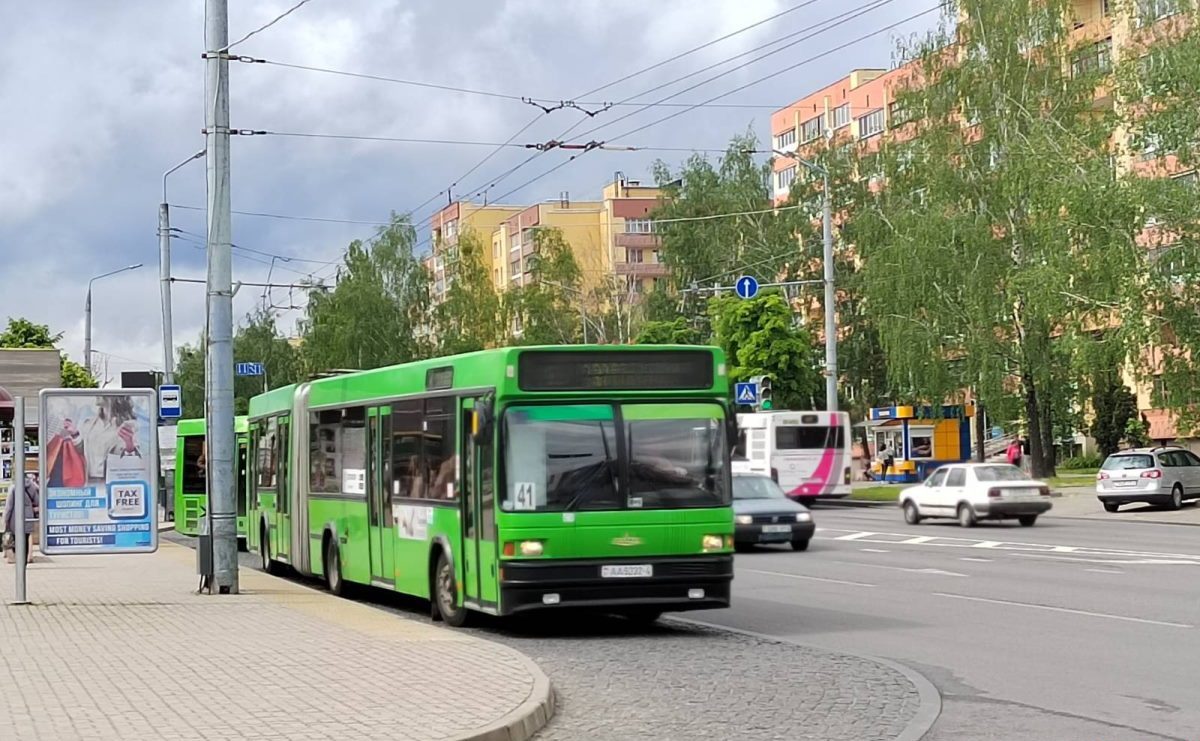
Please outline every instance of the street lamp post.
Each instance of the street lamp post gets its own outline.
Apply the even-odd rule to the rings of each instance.
[[[98,275],[89,279],[85,305],[84,352],[84,364],[90,375],[93,371],[91,362],[92,346],[91,338],[92,312],[92,285],[95,281],[124,272],[138,269],[143,266],[142,262],[127,266]]]
[[[159,227],[158,231],[160,251],[160,289],[162,309],[162,320],[164,375],[164,383],[170,384],[174,383],[173,370],[173,329],[170,272],[171,273],[169,208],[167,194],[167,177],[192,161],[205,156],[205,151],[201,150],[167,171],[163,175],[163,196],[159,208]]]
[[[825,351],[826,353],[825,363],[827,410],[832,412],[838,410],[837,388],[837,327],[835,307],[835,285],[832,220],[832,197],[829,171],[823,167],[791,153],[773,150],[775,155],[792,160],[823,177],[823,234]]]

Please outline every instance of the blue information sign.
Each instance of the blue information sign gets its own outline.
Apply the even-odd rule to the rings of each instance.
[[[754,277],[745,275],[738,278],[735,284],[735,289],[738,296],[743,299],[752,299],[757,295],[759,288],[759,283]]]
[[[759,395],[758,384],[750,382],[741,382],[735,384],[735,402],[740,405],[753,405],[757,403]]]
[[[236,364],[235,371],[237,376],[264,376],[264,371],[263,364],[256,362],[244,362]]]
[[[40,549],[47,555],[154,552],[158,544],[157,466],[158,462],[156,393],[151,389],[89,390],[47,389],[40,393],[40,477],[43,486]]]
[[[159,388],[159,417],[165,419],[179,419],[182,415],[181,387],[179,385],[164,385]]]

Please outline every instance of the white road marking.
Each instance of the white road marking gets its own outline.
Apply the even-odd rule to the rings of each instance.
[[[924,568],[904,567],[881,564],[852,562],[846,561],[835,561],[839,563],[854,566],[912,573],[939,575],[961,577],[968,577],[968,575],[960,573],[933,568]]]
[[[985,558],[963,557],[961,556],[959,560],[972,562],[989,563],[993,561],[993,559]]]
[[[847,535],[837,537],[834,539],[841,541],[848,541],[861,539],[876,535],[878,533],[870,532],[855,532]]]
[[[1177,628],[1190,629],[1196,626],[1186,624],[1089,611],[1045,605],[987,598],[956,594],[935,592],[934,595],[949,598],[986,603],[1029,608],[1107,619]]]
[[[1089,568],[1084,571],[1095,573],[1110,574],[1115,574],[1119,575],[1124,573],[1123,571],[1115,569]]]
[[[1200,553],[1160,553],[1110,548],[1024,542],[1008,542],[947,536],[913,536],[909,533],[896,533],[818,528],[819,537],[825,540],[848,541],[893,546],[903,545],[928,547],[982,549],[1032,557],[1036,554],[1044,554],[1047,559],[1076,560],[1050,554],[1061,554],[1098,562],[1135,563],[1145,565],[1200,565]]]
[[[889,553],[890,551],[883,549],[867,548],[863,548],[859,550],[863,552],[878,553]]]
[[[867,583],[803,575],[772,571],[749,569],[739,569],[744,572],[802,580],[807,580],[830,583],[871,588],[878,585]]]
[[[1012,553],[1014,557],[1082,563],[1117,564],[1128,565],[1181,565],[1200,566],[1200,561],[1181,559],[1141,558],[1137,559],[1109,557],[1105,558],[1089,557],[1084,553],[1077,556],[1058,556],[1046,554]]]

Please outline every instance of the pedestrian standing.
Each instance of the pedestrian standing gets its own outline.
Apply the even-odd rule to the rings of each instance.
[[[25,508],[25,520],[21,533],[26,543],[26,557],[28,563],[32,558],[32,551],[30,543],[35,524],[39,517],[40,489],[35,475],[26,476],[24,484]],[[4,523],[3,535],[5,560],[8,563],[15,563],[16,536],[18,532],[15,521],[15,497],[21,495],[13,490],[6,501],[3,515]]]
[[[1024,452],[1024,448],[1022,439],[1018,434],[1010,444],[1006,452],[1006,456],[1008,463],[1022,469],[1023,471]]]

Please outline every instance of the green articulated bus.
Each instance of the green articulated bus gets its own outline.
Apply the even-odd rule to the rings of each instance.
[[[206,421],[202,419],[183,419],[177,423],[175,493],[175,530],[183,535],[195,536],[199,534],[207,505],[205,443]],[[244,546],[247,530],[247,486],[248,464],[248,416],[235,417],[235,427],[237,454],[237,483],[236,492],[237,532],[240,545]]]
[[[250,400],[251,480],[249,547],[270,571],[285,563],[304,575],[320,575],[335,594],[349,583],[376,586],[430,599],[433,617],[460,626],[472,610],[501,616],[542,608],[591,608],[651,621],[663,612],[729,606],[733,573],[730,447],[736,436],[724,357],[719,349],[675,346],[564,346],[497,349],[324,378],[271,391]]]

